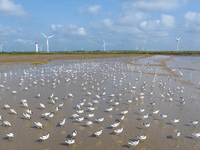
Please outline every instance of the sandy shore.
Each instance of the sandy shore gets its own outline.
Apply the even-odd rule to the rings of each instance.
[[[153,55],[130,54],[75,54],[55,55],[54,54],[52,55],[31,55],[25,54],[27,55],[11,55],[7,54],[9,55],[0,55],[0,65],[3,66],[9,66],[24,65],[28,65],[33,64],[37,65],[36,61],[39,62],[38,64],[48,63],[54,60],[75,60],[92,59],[101,59],[112,58],[129,57],[138,57],[142,58],[151,56]]]
[[[2,69],[0,73],[0,106],[1,104],[0,115],[4,118],[0,123],[0,149],[65,149],[94,149],[98,150],[107,149],[122,149],[126,150],[134,148],[138,149],[159,150],[178,149],[176,150],[189,149],[200,149],[199,143],[191,133],[199,132],[197,124],[195,128],[190,121],[198,119],[200,103],[199,102],[200,97],[198,81],[200,77],[199,73],[200,65],[191,63],[171,56],[155,55],[131,55],[47,55],[29,55],[1,56],[0,59]],[[81,108],[85,112],[78,114],[85,119],[81,123],[74,118],[71,115],[78,112],[77,104],[83,103]],[[147,139],[143,140],[135,147],[129,145],[128,142],[137,140],[137,135],[146,135]],[[67,145],[64,140],[72,138],[71,134],[73,130],[77,130],[77,134],[74,145]],[[32,109],[31,119],[26,119],[23,114],[27,108]],[[44,142],[38,138],[50,132],[50,137]],[[44,128],[38,129],[34,122],[42,122]],[[18,113],[16,114],[12,113],[10,109],[6,109],[4,104],[7,104]],[[14,133],[14,138],[9,140],[6,134],[10,132]],[[102,134],[98,137],[94,136],[95,131],[103,130]],[[5,120],[9,121],[13,125],[7,128],[4,124]],[[180,122],[175,124],[170,120],[180,117]],[[47,112],[55,115],[52,118],[42,115]],[[113,130],[124,128],[122,133],[116,134]],[[66,123],[62,127],[58,124],[66,117]],[[112,129],[111,125],[120,121],[120,125]],[[28,107],[24,106],[21,100],[26,98]],[[124,110],[128,110],[124,120],[121,119]],[[95,119],[104,117],[104,121],[99,123]],[[90,103],[95,108],[92,112],[88,108]],[[149,128],[144,127],[142,123],[151,123]],[[34,61],[43,62],[42,65],[34,65]],[[46,105],[45,109],[40,109],[40,103]],[[161,118],[160,114],[168,114],[167,118]],[[86,125],[85,121],[92,121],[93,125]],[[181,133],[181,137],[176,137],[177,130]],[[144,113],[137,111],[141,108],[145,109]],[[114,109],[109,112],[105,110],[112,107]],[[88,118],[89,113],[94,115],[94,117]],[[156,110],[160,110],[158,114],[152,113]],[[142,116],[148,114],[148,118],[144,119]],[[57,111],[56,109],[59,105],[63,106]],[[73,98],[67,95],[72,92]],[[185,100],[185,104],[182,104],[183,100],[180,97]],[[155,101],[155,106],[150,105]],[[100,95],[99,100],[96,95]],[[132,103],[127,101],[132,99]],[[50,98],[53,93],[54,97]],[[37,94],[41,94],[39,98]],[[89,96],[88,92],[92,93]]]

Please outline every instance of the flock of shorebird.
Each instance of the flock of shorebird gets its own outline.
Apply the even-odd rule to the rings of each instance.
[[[91,118],[95,117],[95,111],[102,98],[107,99],[108,107],[103,110],[107,113],[111,113],[117,107],[124,102],[130,107],[134,104],[138,103],[147,97],[151,97],[155,94],[159,95],[159,98],[173,103],[174,92],[181,94],[184,92],[184,87],[177,87],[171,90],[168,84],[172,77],[168,76],[165,82],[164,77],[158,77],[157,72],[158,68],[150,66],[149,65],[145,71],[139,66],[134,66],[134,60],[129,64],[122,64],[119,62],[112,63],[100,62],[88,62],[76,63],[72,65],[63,65],[51,67],[38,67],[40,68],[34,67],[24,70],[23,71],[23,76],[21,76],[16,72],[1,73],[1,79],[7,79],[8,75],[13,76],[20,76],[19,86],[22,86],[24,91],[29,91],[33,85],[39,85],[51,84],[52,89],[54,89],[62,82],[74,84],[78,78],[82,78],[82,83],[80,84],[81,90],[85,92],[84,98],[77,102],[75,106],[71,106],[77,111],[69,116],[76,122],[86,121],[84,123],[87,127],[95,123],[103,123],[105,119],[105,116],[93,119]],[[40,109],[46,111],[40,115],[47,120],[53,119],[57,112],[66,105],[68,105],[61,101],[59,97],[52,93],[49,97],[48,103],[44,103],[40,102],[39,105]],[[145,122],[145,119],[149,118],[149,116],[157,117],[162,122],[169,115],[159,112],[163,111],[158,108],[154,109],[156,105],[157,101],[148,102],[149,106],[152,108],[152,112],[147,112],[146,114],[140,115],[148,110],[145,108],[138,108],[138,114],[144,128],[149,128],[151,124],[150,122]],[[120,111],[120,116],[117,121],[110,125],[113,130],[113,134],[118,135],[123,132],[124,128],[123,122],[129,112],[129,108]],[[22,98],[20,102],[22,104],[24,111],[22,114],[25,119],[30,120],[33,113],[28,104],[28,100]],[[136,135],[137,139],[127,142],[127,145],[134,146],[138,145],[143,140],[147,139],[147,134]],[[75,129],[71,134],[71,138],[64,139],[64,142],[70,145],[75,143],[78,132]],[[109,78],[113,81],[113,89],[115,89],[117,94],[112,93],[108,94],[105,84]],[[148,75],[149,73],[153,74],[153,79],[150,86],[148,86],[146,81],[140,81],[141,75]],[[15,109],[11,108],[10,104],[8,103],[4,104],[4,110],[10,110],[10,114],[17,115],[22,115],[17,113]],[[12,127],[12,125],[8,118],[4,118],[0,114],[0,118],[3,122],[5,127]],[[136,76],[134,81],[126,81],[127,77],[126,72],[133,72]],[[36,127],[42,129],[46,127],[40,121],[33,121]],[[47,134],[37,138],[40,140],[44,141],[48,139],[51,133],[49,131]],[[57,124],[61,127],[65,126],[68,118],[65,117]],[[93,133],[93,136],[99,137],[103,132],[103,126],[100,129]],[[67,94],[64,100],[70,99],[74,101],[74,93],[72,92]],[[46,109],[46,105],[55,105],[54,113]],[[10,87],[6,87],[6,81],[3,81],[0,88],[10,91]],[[154,91],[154,86],[158,86],[164,93],[159,94]],[[131,93],[131,99],[123,99],[124,93]],[[180,118],[178,115],[177,117],[170,120],[174,124],[179,122]],[[14,138],[15,133],[11,132],[7,134],[8,140]],[[184,105],[186,100],[180,95],[180,105]],[[24,78],[28,78],[30,82],[29,86],[23,87],[25,81],[28,80]],[[19,91],[12,90],[10,94],[17,95]],[[190,123],[194,125],[198,124],[198,120],[194,120]],[[176,135],[178,138],[181,134],[180,131],[176,130]],[[191,135],[199,137],[200,133],[196,132]],[[126,82],[127,85],[121,90],[121,85]],[[40,100],[41,94],[37,94],[35,97]],[[98,74],[101,78],[95,79],[94,77]],[[40,76],[36,76],[35,73],[40,73]],[[87,97],[92,97],[89,101]],[[146,89],[150,89],[149,93]],[[194,100],[195,96],[191,96]],[[139,81],[140,84],[136,86]],[[77,75],[79,72],[80,76]]]

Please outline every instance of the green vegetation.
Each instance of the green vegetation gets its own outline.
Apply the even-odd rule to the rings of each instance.
[[[38,61],[36,61],[30,64],[34,65],[42,65],[43,63]]]
[[[55,55],[75,54],[81,54],[85,55],[94,54],[149,54],[156,55],[154,54],[165,55],[200,55],[200,51],[138,51],[132,50],[128,51],[122,50],[103,51],[97,50],[93,51],[89,51],[79,50],[78,51],[74,51],[62,52],[64,51],[56,52],[48,52],[50,53],[44,52],[1,52],[0,55],[8,54],[13,55],[31,55],[29,54],[38,55],[53,55],[57,54]]]

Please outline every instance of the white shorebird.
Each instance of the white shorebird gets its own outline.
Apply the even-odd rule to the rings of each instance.
[[[61,126],[63,126],[64,125],[66,121],[66,117],[58,124]]]
[[[137,135],[136,137],[140,140],[142,140],[146,139],[146,135]]]
[[[121,120],[124,120],[125,116],[124,114],[121,118]]]
[[[178,123],[180,119],[179,117],[175,119],[170,120],[174,123]]]
[[[113,107],[110,107],[105,110],[108,112],[109,112],[113,110]]]
[[[13,138],[14,136],[15,135],[11,132],[6,134],[9,139]]]
[[[30,114],[32,114],[34,113],[30,110],[32,109],[25,109],[26,112]]]
[[[144,110],[146,109],[140,109],[137,111],[142,112],[146,111]]]
[[[71,116],[74,118],[79,117],[79,114],[72,114]]]
[[[180,135],[180,131],[177,131],[176,134],[177,137],[181,136]]]
[[[134,141],[128,142],[128,144],[134,146],[138,145],[140,140],[138,140]]]
[[[7,110],[9,108],[10,110],[10,105],[6,104],[4,104],[4,106]]]
[[[41,103],[40,104],[41,109],[45,109],[45,105]]]
[[[95,119],[95,121],[99,122],[103,122],[104,121],[104,117],[100,118]]]
[[[4,123],[5,126],[7,126],[11,127],[11,123],[9,121],[5,120]]]
[[[121,111],[121,114],[127,114],[128,112],[128,110],[124,110],[126,111]]]
[[[194,120],[190,122],[193,124],[194,125],[198,124],[198,120]]]
[[[150,127],[150,123],[143,123],[143,126],[146,127]]]
[[[147,114],[142,116],[140,117],[144,119],[148,118],[149,114]]]
[[[86,125],[90,125],[94,122],[90,121],[86,121],[85,123]]]
[[[84,117],[82,117],[74,119],[79,122],[83,121],[84,119]]]
[[[95,136],[100,136],[102,133],[102,128],[101,130],[94,133]]]
[[[153,111],[153,114],[157,114],[159,111],[160,110],[157,110]]]
[[[93,115],[95,114],[88,114],[90,113],[86,114],[86,117],[90,118],[95,116]]]
[[[114,127],[112,128],[119,126],[120,122],[117,122],[111,125],[111,127]]]
[[[16,114],[18,113],[13,109],[10,109],[11,113]]]
[[[77,131],[75,129],[72,133],[72,135],[74,138],[77,134]]]
[[[48,139],[50,134],[48,133],[49,134],[39,137],[39,139],[40,139],[44,141],[44,140]]]
[[[200,133],[194,133],[191,135],[198,137],[200,136]]]
[[[114,130],[115,133],[121,133],[123,130],[123,126],[122,128]]]
[[[72,93],[68,93],[68,96],[67,97],[73,98],[74,97]]]
[[[27,113],[23,113],[23,116],[27,119],[31,119],[31,115]]]
[[[39,128],[43,128],[43,127],[42,123],[38,122],[34,122],[37,127]]]
[[[65,140],[65,144],[66,142],[69,146],[70,145],[75,143],[75,140],[72,138],[73,139],[69,139]]]

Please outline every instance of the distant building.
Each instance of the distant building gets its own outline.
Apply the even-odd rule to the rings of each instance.
[[[36,42],[36,52],[38,52],[38,42]]]

